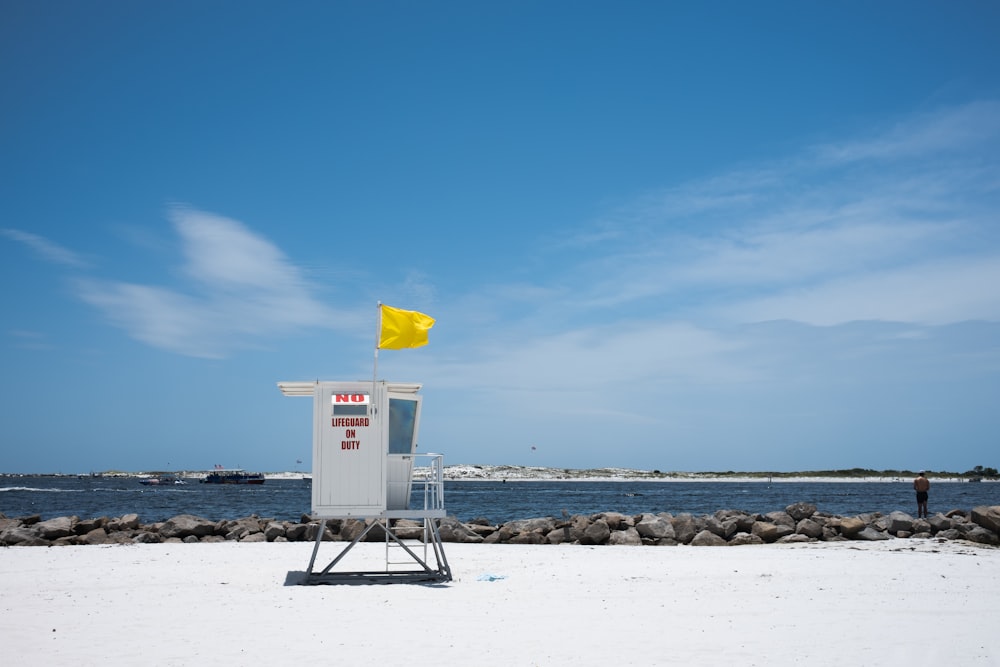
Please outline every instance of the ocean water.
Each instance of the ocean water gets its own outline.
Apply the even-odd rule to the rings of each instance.
[[[761,513],[780,510],[797,501],[813,502],[819,510],[844,516],[876,511],[887,513],[898,509],[916,515],[914,494],[910,482],[642,482],[457,481],[445,483],[445,506],[448,514],[464,521],[482,517],[495,524],[518,519],[615,511],[630,515],[646,512],[709,514],[721,509],[735,509]],[[296,520],[310,511],[311,485],[304,480],[272,479],[260,486],[203,485],[194,481],[182,486],[144,487],[135,478],[17,477],[0,477],[0,512],[9,517],[39,514],[43,520],[59,516],[90,518],[137,513],[143,523],[158,522],[185,512],[215,520],[241,518],[252,514],[282,520]],[[934,483],[932,479],[929,508],[933,512],[1000,504],[1000,483]]]

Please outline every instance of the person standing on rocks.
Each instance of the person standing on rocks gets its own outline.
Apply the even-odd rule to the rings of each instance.
[[[918,518],[928,518],[927,504],[928,500],[928,491],[931,484],[925,475],[925,471],[920,471],[918,476],[913,482],[913,487],[916,492],[916,496],[918,507]]]

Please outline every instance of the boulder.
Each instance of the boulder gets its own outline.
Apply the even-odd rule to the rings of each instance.
[[[131,513],[118,518],[110,519],[107,523],[106,528],[109,533],[127,530],[137,530],[140,526],[139,514]]]
[[[823,526],[809,518],[801,518],[796,525],[796,533],[803,535],[809,538],[817,539],[823,536]]]
[[[439,533],[442,541],[461,543],[482,543],[484,538],[463,524],[453,517],[446,517],[439,520],[438,525]]]
[[[799,502],[788,506],[785,508],[785,512],[793,518],[797,523],[805,519],[811,518],[817,509],[814,504],[805,502]]]
[[[88,544],[92,545],[97,544],[104,544],[108,542],[108,535],[103,527],[97,527],[78,538],[78,542],[81,544]]]
[[[608,525],[610,530],[624,530],[626,527],[634,525],[632,518],[617,512],[604,512],[599,514],[596,518],[603,519]]]
[[[747,532],[738,532],[731,537],[728,544],[732,546],[751,545],[757,545],[765,543],[759,536],[751,534]]]
[[[724,539],[728,539],[732,535],[737,532],[737,521],[733,519],[727,519],[721,520],[713,516],[708,516],[705,521],[705,528]]]
[[[182,538],[190,536],[198,538],[204,536],[213,534],[215,530],[215,522],[209,520],[198,516],[187,514],[183,514],[171,518],[166,521],[160,526],[159,533],[161,537],[165,539],[175,538]]]
[[[931,532],[935,533],[953,528],[953,520],[940,513],[937,513],[925,520],[930,525]]]
[[[310,524],[306,523],[295,523],[286,525],[284,531],[284,536],[290,541],[303,541],[308,539],[309,528]],[[315,532],[313,532],[312,537],[315,538]]]
[[[518,533],[509,538],[508,543],[511,544],[527,544],[531,545],[546,544],[548,543],[547,535],[543,533],[532,531],[527,531],[529,532]],[[481,541],[483,540],[477,536],[476,537]],[[470,531],[470,534],[476,535],[475,534]]]
[[[98,528],[103,527],[106,522],[106,518],[101,518],[85,519],[77,521],[74,526],[74,530],[77,535],[84,535]]]
[[[777,511],[765,514],[764,516],[768,521],[777,525],[782,525],[794,528],[796,524],[796,520],[786,511]]]
[[[473,523],[465,523],[466,527],[479,536],[484,537],[496,531],[497,527],[491,524]]]
[[[32,526],[14,525],[0,532],[0,545],[7,546],[20,545],[26,542],[40,539]]]
[[[729,544],[726,540],[707,529],[704,529],[697,533],[690,542],[691,546],[725,546]]]
[[[568,523],[564,525],[556,528],[546,534],[546,541],[550,544],[562,544],[571,542],[570,535],[570,527]]]
[[[973,525],[971,529],[963,533],[963,539],[981,544],[992,545],[996,545],[1000,544],[1000,537],[993,531],[978,525]]]
[[[749,533],[756,519],[755,516],[747,512],[736,510],[725,510],[715,513],[715,517],[721,521],[725,525],[729,522],[734,523],[735,529],[729,536],[737,532],[742,532]]]
[[[972,509],[970,518],[972,522],[996,534],[1000,534],[1000,506],[978,506]]]
[[[505,524],[512,533],[516,535],[521,533],[534,532],[541,534],[546,534],[555,528],[555,520],[551,517],[535,518],[522,520],[512,521]]]
[[[341,524],[339,534],[342,540],[350,542],[355,540],[367,527],[365,522],[357,519],[345,519]],[[313,539],[315,539],[315,533],[313,533]]]
[[[893,511],[888,515],[886,528],[890,533],[897,534],[901,532],[913,532],[914,518],[907,513],[900,511]]]
[[[261,522],[256,516],[252,516],[225,523],[224,527],[217,525],[213,532],[224,533],[239,533],[241,538],[245,536],[262,532]]]
[[[690,542],[698,531],[695,524],[694,519],[690,514],[684,513],[676,516],[671,519],[671,523],[675,532],[675,538],[679,543],[686,544]]]
[[[802,534],[791,534],[780,537],[776,542],[782,544],[791,543],[806,543],[812,541],[812,539],[806,535]]]
[[[266,542],[267,540],[265,534],[262,532],[257,532],[255,533],[251,533],[247,535],[239,540],[241,542]]]
[[[635,527],[629,526],[622,530],[618,530],[612,531],[608,539],[608,545],[642,546],[642,539]]]
[[[676,539],[674,528],[670,521],[664,518],[650,514],[644,514],[639,522],[635,525],[635,529],[641,537],[653,539],[661,539],[665,538]]]
[[[46,540],[54,540],[76,534],[73,528],[73,517],[67,517],[63,516],[40,522],[34,526],[35,534],[40,538]]]
[[[272,521],[267,523],[262,534],[265,536],[266,541],[273,542],[279,537],[283,537],[285,533],[285,527],[283,523]]]
[[[859,517],[845,517],[840,520],[839,530],[841,534],[849,538],[853,538],[859,533],[867,527],[866,523]]]
[[[763,521],[756,521],[753,525],[751,533],[759,538],[765,543],[770,543],[775,541],[780,537],[778,533],[778,526],[774,523]]]
[[[147,544],[160,543],[162,540],[158,533],[156,533],[145,531],[140,531],[129,541],[132,543],[149,543]],[[124,537],[125,533],[119,532],[108,536],[107,542],[118,543],[119,541],[119,535]],[[125,543],[123,540],[121,543]]]
[[[584,532],[580,540],[580,544],[589,544],[594,545],[603,544],[609,539],[611,531],[606,521],[602,519],[598,519],[590,524]]]
[[[887,533],[878,530],[872,526],[866,526],[865,528],[852,536],[852,539],[867,541],[878,541],[891,539]]]

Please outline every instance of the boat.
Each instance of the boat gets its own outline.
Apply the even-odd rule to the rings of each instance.
[[[140,484],[147,486],[159,486],[182,485],[187,483],[174,475],[165,474],[152,477],[145,477],[138,480]]]
[[[200,483],[213,484],[261,485],[266,481],[263,473],[249,473],[241,469],[225,469],[217,468],[202,479]]]

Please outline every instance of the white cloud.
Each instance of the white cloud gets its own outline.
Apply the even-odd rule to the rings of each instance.
[[[71,268],[80,269],[90,268],[90,263],[78,254],[66,248],[52,242],[38,235],[15,229],[0,229],[0,233],[14,240],[25,244],[44,260]]]
[[[995,210],[1000,203],[1000,103],[983,102],[905,120],[866,142],[849,142],[649,195],[616,213],[602,216],[595,226],[604,233],[602,251],[578,262],[566,283],[573,284],[581,315],[592,309],[658,308],[666,318],[713,318],[723,313],[751,319],[796,319],[809,323],[839,323],[853,318],[939,323],[998,318],[997,306],[981,280],[992,279],[992,250],[1000,240]],[[591,238],[588,230],[580,231],[580,239]]]
[[[1000,255],[981,258],[957,259],[908,266],[898,270],[871,272],[813,286],[791,288],[776,294],[735,304],[725,309],[728,315],[743,321],[761,321],[777,319],[789,319],[819,326],[826,326],[861,320],[876,320],[914,323],[926,325],[940,325],[975,319],[1000,322],[1000,263]]]
[[[278,248],[237,221],[189,208],[178,207],[171,210],[170,217],[181,238],[183,254],[187,261],[181,270],[194,281],[187,293],[177,288],[95,280],[78,281],[79,295],[136,338],[152,346],[191,356],[224,358],[235,349],[255,344],[272,336],[309,328],[350,330],[360,323],[358,315],[333,310],[318,300],[298,269]]]

